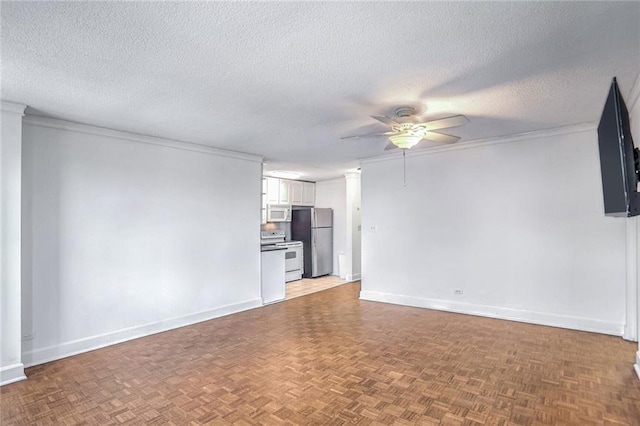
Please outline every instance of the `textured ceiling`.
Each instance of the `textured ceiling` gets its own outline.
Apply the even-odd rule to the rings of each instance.
[[[425,119],[464,113],[472,122],[451,132],[466,141],[595,121],[599,118],[612,76],[617,76],[623,95],[628,95],[640,68],[640,2],[497,2],[232,2],[103,2],[1,2],[2,99],[28,104],[32,113],[132,132],[197,143],[265,156],[267,169],[292,169],[306,171],[305,179],[318,180],[339,176],[364,158],[384,153],[385,137],[340,141],[341,136],[386,129],[368,115],[391,114],[394,106],[416,105]]]

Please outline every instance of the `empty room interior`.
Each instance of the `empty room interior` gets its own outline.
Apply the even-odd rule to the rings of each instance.
[[[640,107],[640,2],[90,2],[0,1],[1,95],[0,138],[0,425],[146,424],[327,425],[439,424],[452,425],[640,425],[640,274]]]

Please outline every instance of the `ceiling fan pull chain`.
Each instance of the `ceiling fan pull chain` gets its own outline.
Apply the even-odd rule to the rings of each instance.
[[[406,155],[406,149],[403,149],[403,179],[404,187],[406,187],[406,158],[405,153]]]

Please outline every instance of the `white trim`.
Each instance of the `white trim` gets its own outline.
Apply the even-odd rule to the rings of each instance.
[[[623,334],[624,324],[620,323],[608,322],[581,317],[537,312],[525,310],[455,302],[445,300],[429,299],[371,291],[360,291],[360,299],[370,301],[395,304],[473,315],[543,325],[619,336]]]
[[[640,379],[640,351],[636,352],[636,362],[634,365],[634,369],[639,379]]]
[[[262,163],[263,157],[256,155],[225,150],[198,144],[142,135],[111,129],[40,116],[26,115],[23,121],[26,124],[37,126],[57,129],[113,138],[147,144],[156,145],[177,149],[192,151],[213,155]]]
[[[26,367],[28,367],[98,349],[130,340],[182,327],[255,308],[262,307],[262,299],[253,299],[247,301],[221,307],[210,310],[129,328],[76,340],[58,345],[23,352],[22,359]]]
[[[440,153],[467,149],[478,148],[491,145],[521,142],[537,139],[553,137],[567,134],[596,131],[597,123],[586,123],[582,124],[562,127],[499,137],[461,142],[455,144],[424,149],[410,150],[406,150],[406,156],[414,156],[431,155]],[[403,156],[400,149],[392,153],[361,159],[359,160],[361,164],[373,163],[378,162],[394,160]]]
[[[0,109],[5,112],[9,112],[19,114],[23,116],[25,110],[27,106],[23,104],[13,102],[9,101],[1,100],[0,103]]]
[[[24,373],[24,365],[21,363],[17,363],[0,368],[0,386],[2,386],[19,381],[26,379],[26,375]]]
[[[351,274],[353,275],[348,274],[345,276],[345,280],[348,281],[357,281],[361,279],[361,274],[359,273],[355,273],[357,274]]]
[[[638,341],[637,330],[637,323],[638,319],[637,312],[637,282],[638,276],[637,272],[638,268],[638,244],[637,221],[637,217],[632,217],[626,219],[626,272],[625,323],[623,338],[630,341]]]
[[[632,111],[636,105],[636,104],[640,98],[640,73],[638,73],[638,74],[633,85],[629,94],[628,103],[628,111]]]

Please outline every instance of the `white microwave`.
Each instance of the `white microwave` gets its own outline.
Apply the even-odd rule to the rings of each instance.
[[[287,205],[275,205],[269,204],[267,207],[267,222],[291,222],[291,206]]]

